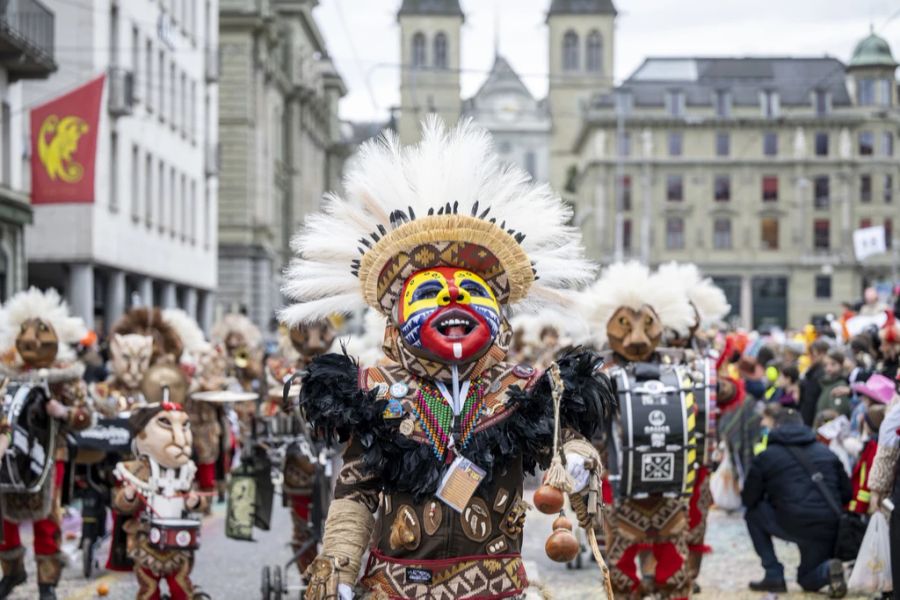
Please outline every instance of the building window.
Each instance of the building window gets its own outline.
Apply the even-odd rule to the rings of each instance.
[[[182,241],[186,241],[190,230],[190,212],[189,191],[186,174],[181,174],[180,187],[179,191],[180,195],[179,199],[181,204],[181,228],[180,232]]]
[[[165,101],[166,97],[165,92],[165,69],[166,71],[165,54],[161,49],[158,54],[158,59],[159,59],[157,72],[158,76],[157,84],[158,86],[158,102],[159,118],[161,121],[165,121],[166,115],[166,110]]]
[[[192,244],[195,244],[197,240],[197,222],[198,218],[197,209],[197,190],[196,181],[192,179],[190,186],[190,220],[190,240]]]
[[[168,106],[170,113],[170,123],[173,129],[175,129],[177,125],[176,120],[177,122],[177,81],[176,64],[173,59],[170,65],[169,72],[169,102]]]
[[[815,90],[815,94],[814,99],[816,116],[821,117],[826,116],[829,112],[828,92],[825,90],[818,89],[820,90]]]
[[[683,201],[683,177],[680,175],[668,175],[667,178],[667,189],[666,187],[667,200],[673,202],[679,202]]]
[[[141,45],[138,27],[133,25],[131,35],[131,63],[133,74],[133,84],[136,96],[140,95],[141,73],[142,66],[141,64],[140,55]]]
[[[677,157],[682,155],[683,145],[683,134],[680,132],[670,132],[668,135],[668,147],[669,155]]]
[[[869,203],[872,199],[872,178],[870,174],[865,174],[860,176],[860,201],[864,203]]]
[[[169,229],[171,237],[175,237],[177,229],[177,210],[179,203],[177,187],[178,187],[178,182],[174,166],[170,168],[169,180],[169,200],[170,204],[169,219]]]
[[[716,90],[715,95],[715,102],[716,116],[721,119],[726,119],[731,117],[731,93],[727,90]]]
[[[213,199],[210,185],[205,187],[203,225],[204,229],[204,248],[207,249],[211,248],[213,237]]]
[[[829,136],[827,132],[815,132],[815,156],[828,156],[829,150]]]
[[[626,252],[630,252],[632,249],[632,219],[624,219],[622,231],[623,235],[623,250]]]
[[[773,132],[765,132],[763,135],[763,152],[765,156],[776,156],[778,152],[778,140],[777,133]]]
[[[884,219],[884,232],[886,248],[892,248],[893,234],[892,219],[888,217]]]
[[[762,200],[765,202],[773,202],[778,200],[778,177],[774,175],[768,175],[762,177]]]
[[[814,248],[817,250],[828,250],[830,247],[830,221],[827,219],[816,219],[814,222]]]
[[[892,85],[892,80],[886,79],[882,79],[877,82],[878,100],[878,104],[881,106],[890,106],[892,103],[891,91]]]
[[[814,208],[818,210],[827,210],[830,206],[830,178],[826,175],[814,177]]]
[[[857,103],[861,106],[870,106],[875,104],[875,81],[871,79],[861,79],[857,81]]]
[[[714,198],[716,202],[728,202],[731,200],[730,185],[730,175],[715,175],[714,180]]]
[[[180,111],[180,115],[179,119],[182,133],[186,136],[189,128],[188,123],[188,111],[189,107],[187,98],[188,92],[188,86],[186,73],[182,73],[180,77],[180,88],[179,93]]]
[[[426,42],[425,35],[421,32],[416,32],[412,38],[412,66],[415,68],[420,68],[426,66]]]
[[[575,71],[579,69],[579,53],[578,49],[579,41],[578,35],[572,30],[565,32],[563,39],[563,71]]]
[[[524,161],[525,170],[531,175],[532,179],[535,179],[537,171],[536,156],[535,152],[532,150],[525,152]]]
[[[717,132],[715,140],[716,150],[716,155],[720,157],[725,157],[729,156],[730,150],[730,136],[728,132]]]
[[[11,177],[13,161],[12,154],[12,131],[11,118],[12,114],[11,105],[5,101],[0,106],[1,115],[0,113],[0,127],[2,127],[2,148],[0,148],[2,164],[0,164],[0,181],[7,186],[11,186]],[[0,292],[4,292],[1,288]]]
[[[630,211],[632,208],[632,181],[630,176],[626,175],[621,178],[622,202],[621,210],[626,211]]]
[[[162,232],[165,230],[165,203],[166,195],[165,176],[166,170],[162,160],[158,160],[158,176],[156,188],[157,200],[158,206],[157,213],[157,222],[159,231]]]
[[[602,39],[599,32],[595,30],[588,35],[586,45],[586,68],[588,72],[600,73],[603,69],[602,61],[603,57]]]
[[[685,112],[685,95],[683,91],[679,90],[671,90],[666,95],[666,99],[667,111],[671,117],[682,118]]]
[[[776,217],[766,217],[761,219],[761,249],[766,250],[777,250],[779,247],[779,223]]]
[[[153,97],[153,50],[152,41],[148,39],[145,45],[145,78],[144,82],[145,88],[145,95],[147,110],[152,113],[154,106]]]
[[[684,219],[677,217],[671,217],[666,219],[666,248],[669,250],[680,250],[684,248]]]
[[[892,203],[893,193],[893,176],[887,173],[884,177],[884,182],[883,195],[884,203],[888,204]]]
[[[440,32],[435,36],[434,43],[434,67],[440,69],[446,69],[448,66],[448,46],[447,37],[444,32]]]
[[[832,295],[832,280],[831,276],[825,275],[817,275],[815,278],[815,297],[818,299],[831,299]]]
[[[148,152],[145,157],[144,180],[144,216],[146,224],[149,228],[152,224],[153,219],[152,208],[154,199],[153,192],[153,180],[152,155]]]
[[[890,132],[882,132],[882,152],[884,156],[890,157],[894,155],[894,135]]]
[[[767,118],[775,118],[779,116],[780,103],[777,91],[773,90],[764,90],[761,94],[761,106],[763,115]]]
[[[713,248],[719,250],[727,250],[732,249],[732,223],[730,218],[715,218],[713,225]]]
[[[870,131],[860,131],[858,137],[858,153],[862,156],[870,156],[874,154],[874,133]]]
[[[130,172],[131,188],[130,192],[131,212],[132,220],[136,222],[140,220],[140,162],[139,149],[137,145],[133,144],[132,146]]]
[[[119,167],[118,152],[118,137],[116,132],[112,132],[110,138],[110,163],[109,178],[109,210],[112,212],[118,212],[118,198],[119,194],[118,185],[118,171]]]
[[[618,138],[618,143],[617,143],[619,155],[625,157],[630,156],[630,132],[625,131]]]

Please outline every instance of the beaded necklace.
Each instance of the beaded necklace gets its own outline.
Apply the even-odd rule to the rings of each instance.
[[[437,388],[431,384],[419,381],[416,399],[413,411],[427,436],[434,454],[439,461],[444,459],[451,437],[455,419],[452,408]],[[471,439],[475,427],[484,409],[484,393],[487,387],[483,378],[479,377],[472,380],[460,414],[461,422],[460,430],[461,438],[456,444],[461,448],[465,448]]]

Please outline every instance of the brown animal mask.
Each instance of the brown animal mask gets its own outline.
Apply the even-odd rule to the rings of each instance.
[[[59,351],[59,338],[51,324],[39,318],[31,318],[22,323],[20,331],[16,339],[16,348],[24,363],[32,368],[46,368],[52,365]]]
[[[623,306],[616,310],[607,325],[607,335],[610,348],[615,352],[629,361],[635,362],[649,359],[655,351],[661,340],[663,329],[657,314],[650,306],[644,305],[638,310]]]
[[[179,405],[165,403],[161,406],[139,410],[131,419],[131,424],[135,434],[135,446],[138,455],[146,456],[154,460],[161,466],[167,468],[178,468],[188,463],[192,453],[192,434],[187,413],[180,409]]]
[[[333,328],[327,323],[307,325],[297,327],[290,329],[289,334],[292,345],[296,351],[306,358],[310,358],[327,352],[331,346],[335,336]]]
[[[153,352],[153,337],[136,334],[123,334],[114,333],[110,338],[110,353],[112,369],[117,379],[130,389],[135,389],[139,387],[145,374],[149,368]]]

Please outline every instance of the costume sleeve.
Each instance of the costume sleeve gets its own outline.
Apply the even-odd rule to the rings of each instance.
[[[883,446],[879,444],[868,479],[868,486],[870,490],[884,496],[890,494],[894,484],[894,475],[897,462],[900,457],[900,447],[896,446]]]
[[[92,424],[92,408],[88,402],[87,387],[83,380],[79,379],[60,384],[54,391],[54,396],[63,404],[69,408],[68,417],[66,423],[67,427],[76,431],[87,429]]]
[[[364,466],[363,448],[358,439],[354,438],[347,447],[343,455],[343,465],[338,475],[335,487],[334,499],[348,499],[359,503],[367,508],[372,513],[377,511],[380,499],[381,486],[380,479],[377,474]]]
[[[116,486],[112,496],[112,507],[117,511],[125,515],[132,515],[139,509],[142,503],[140,496],[136,492],[133,498],[129,500],[125,494],[125,484],[120,480]],[[116,470],[126,470],[134,474],[137,469],[136,464],[132,461],[124,463],[118,463]]]

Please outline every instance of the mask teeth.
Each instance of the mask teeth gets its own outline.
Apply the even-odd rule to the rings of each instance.
[[[462,345],[457,342],[453,344],[453,350],[454,356],[457,360],[462,358]]]

